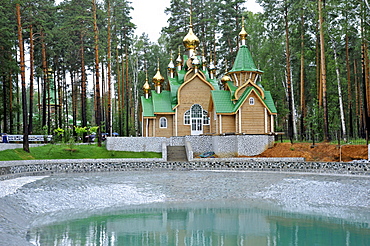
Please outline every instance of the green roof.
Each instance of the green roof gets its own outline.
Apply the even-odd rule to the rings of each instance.
[[[270,92],[271,91],[265,91],[265,99],[264,101],[265,103],[268,107],[272,113],[277,113],[277,109],[276,108]]]
[[[171,98],[171,92],[164,90],[160,93],[159,94],[153,90],[154,91],[151,91],[153,105],[153,109],[154,113],[172,113],[175,111],[172,109]]]
[[[232,99],[235,99],[235,93],[238,88],[238,87],[234,85],[232,81],[228,81],[227,83],[230,90],[231,96],[232,94]]]
[[[234,113],[240,108],[243,103],[245,99],[250,93],[253,90],[260,98],[260,93],[253,87],[251,86],[246,89],[243,94],[235,104],[232,102],[232,98],[235,96],[229,93],[231,92],[227,91],[212,91],[212,97],[216,113]],[[269,91],[265,91],[265,99],[261,99],[266,105],[271,112],[272,113],[277,113],[276,106],[275,108],[274,102]]]
[[[154,114],[153,107],[153,103],[151,98],[146,99],[143,95],[141,98],[142,110],[143,117],[152,117],[156,116]]]
[[[218,91],[211,91],[212,95],[212,97],[215,109],[217,113],[230,113],[234,112],[234,105],[231,99],[231,96],[229,91],[220,90]]]
[[[233,67],[229,72],[248,71],[252,71],[263,72],[256,67],[250,52],[246,45],[241,45],[239,49],[235,60],[234,63]]]

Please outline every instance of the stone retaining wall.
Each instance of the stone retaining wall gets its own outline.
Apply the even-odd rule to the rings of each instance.
[[[162,152],[162,143],[166,143],[166,145],[170,145],[169,144],[170,139],[165,137],[147,137],[149,138],[143,137],[108,137],[106,141],[106,146],[107,150],[120,151],[146,152]]]
[[[201,153],[213,151],[218,155],[223,156],[227,155],[252,156],[260,154],[268,148],[273,146],[274,140],[274,136],[264,135],[240,135],[218,136],[210,136],[203,135],[199,136],[171,137],[170,138],[160,137],[108,137],[106,141],[106,146],[108,150],[121,151],[134,151],[139,152],[146,151],[161,152],[161,144],[165,143],[168,146],[185,146],[185,142],[189,142],[194,153]]]
[[[22,176],[41,175],[47,175],[61,173],[76,173],[99,172],[121,171],[150,170],[203,170],[254,171],[304,172],[311,173],[345,174],[356,175],[370,175],[369,169],[370,167],[370,162],[364,163],[312,162],[267,161],[243,160],[230,162],[220,161],[174,162],[168,162],[157,159],[98,159],[90,160],[87,159],[83,160],[45,160],[23,161],[14,161],[0,162],[0,180],[8,179]]]

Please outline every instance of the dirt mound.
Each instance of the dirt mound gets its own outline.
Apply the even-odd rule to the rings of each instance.
[[[342,161],[343,162],[348,162],[354,160],[364,159],[368,159],[368,145],[344,145],[340,146],[327,143],[318,143],[313,146],[311,143],[275,143],[274,147],[267,150],[261,154],[254,157],[304,157],[308,161],[336,162]]]

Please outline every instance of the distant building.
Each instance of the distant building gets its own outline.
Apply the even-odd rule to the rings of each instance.
[[[245,43],[247,34],[244,30],[244,20],[240,34],[241,44],[232,68],[221,80],[222,90],[215,75],[216,69],[211,58],[208,67],[206,57],[197,55],[196,50],[200,42],[190,25],[188,34],[184,37],[183,41],[186,51],[184,55],[179,54],[174,64],[172,57],[168,66],[170,90],[164,90],[162,86],[164,81],[159,68],[152,80],[155,86],[154,90],[151,89],[147,79],[143,87],[145,95],[141,98],[142,122],[142,137],[165,137],[210,134],[248,134],[252,135],[269,134],[274,133],[274,117],[278,114],[270,92],[265,90],[258,81],[263,72],[256,67],[250,52]]]

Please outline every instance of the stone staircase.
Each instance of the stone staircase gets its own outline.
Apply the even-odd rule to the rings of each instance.
[[[185,146],[167,146],[167,161],[187,161],[186,151]]]

